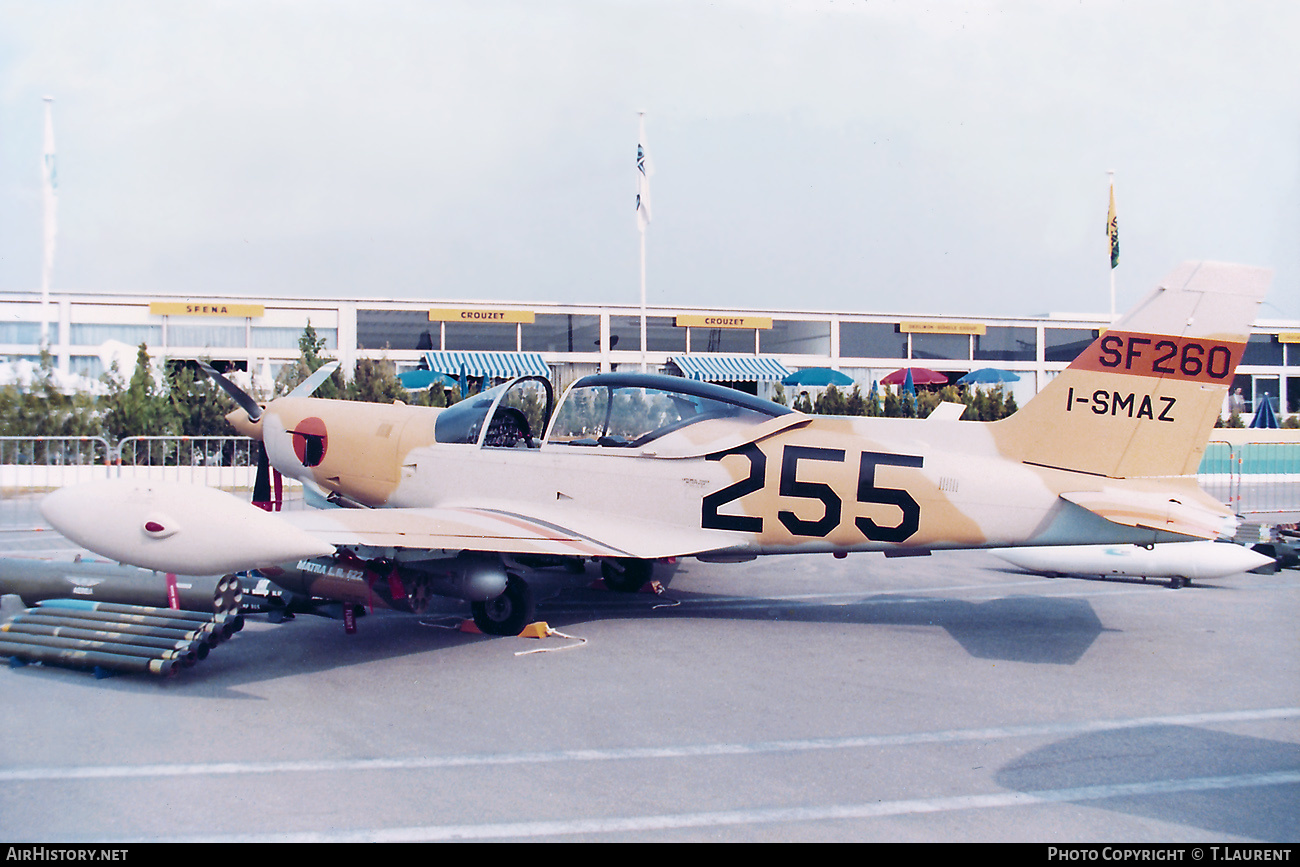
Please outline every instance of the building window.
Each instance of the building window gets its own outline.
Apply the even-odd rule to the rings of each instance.
[[[232,348],[244,348],[246,344],[246,328],[242,325],[237,326],[208,324],[177,324],[173,321],[167,328],[166,337],[168,346],[175,347]]]
[[[83,376],[92,379],[97,379],[106,372],[101,358],[97,356],[70,356],[69,361],[69,370],[71,374]]]
[[[41,324],[37,322],[7,322],[0,324],[0,343],[11,344],[39,344],[41,340]],[[48,338],[51,345],[58,343],[59,322],[49,322]]]
[[[647,336],[648,352],[686,352],[686,329],[676,327],[673,317],[647,316]],[[632,316],[610,315],[610,350],[629,351],[640,351],[640,316]]]
[[[252,327],[251,332],[251,347],[257,349],[298,349],[300,340],[305,330],[305,326],[300,328],[288,327]],[[337,350],[337,329],[316,328],[312,326],[317,338],[325,340],[325,350]]]
[[[441,324],[445,325],[446,344],[445,349],[450,350],[514,352],[518,350],[518,326],[514,323],[490,322],[468,322],[450,321]],[[436,327],[440,323],[430,323]]]
[[[830,355],[830,339],[831,329],[829,321],[806,321],[774,320],[770,329],[759,329],[760,350],[764,353],[777,354],[800,354],[826,357]]]
[[[1045,338],[1044,353],[1045,361],[1054,362],[1073,362],[1099,335],[1099,330],[1058,328],[1045,328]]]
[[[897,325],[889,323],[842,322],[840,326],[840,356],[854,358],[885,358],[902,359],[907,357],[907,336],[899,332]]]
[[[439,322],[429,322],[428,310],[401,310],[357,309],[357,349],[374,349],[415,350],[419,348],[438,348]],[[432,345],[421,347],[421,336],[428,334]]]
[[[597,352],[600,348],[600,318],[595,315],[563,314],[536,314],[534,323],[523,323],[521,331],[522,350],[540,352]]]
[[[1252,334],[1249,338],[1241,363],[1245,365],[1275,365],[1279,366],[1283,364],[1283,346],[1279,341],[1277,335],[1269,334]]]
[[[912,338],[912,359],[954,360],[970,360],[970,335],[961,334],[913,333]]]
[[[715,328],[689,327],[689,352],[697,353],[755,354],[755,329],[745,328]]]
[[[975,360],[1002,361],[1036,361],[1036,329],[1032,327],[1020,327],[988,326],[984,335],[976,335],[974,356]]]
[[[161,345],[162,331],[161,325],[131,325],[75,323],[70,326],[70,344],[82,346],[98,346],[109,340],[117,341],[135,346],[144,343],[154,346]]]

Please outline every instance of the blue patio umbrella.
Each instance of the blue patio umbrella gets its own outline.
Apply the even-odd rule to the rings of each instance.
[[[444,386],[455,385],[454,380],[444,374],[425,369],[417,369],[398,374],[398,378],[404,388],[413,391],[425,390],[435,384]]]
[[[913,380],[911,368],[907,368],[906,374],[902,388],[902,393],[915,396],[915,388]]]
[[[803,368],[782,379],[783,385],[792,386],[823,386],[835,385],[839,387],[853,386],[854,380],[846,374],[830,368]]]
[[[1257,408],[1251,422],[1247,427],[1251,428],[1279,428],[1277,418],[1272,407],[1270,396],[1265,392],[1259,399]]]
[[[981,368],[968,373],[957,380],[957,384],[998,384],[1019,381],[1020,376],[1014,372],[991,368]]]

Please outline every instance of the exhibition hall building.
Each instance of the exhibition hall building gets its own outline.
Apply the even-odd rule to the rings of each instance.
[[[65,292],[52,293],[46,306],[39,292],[0,294],[0,356],[13,361],[38,359],[44,329],[56,367],[65,376],[101,377],[125,347],[146,344],[152,357],[171,361],[205,359],[239,370],[274,372],[300,355],[299,341],[308,323],[347,372],[362,358],[388,358],[400,372],[424,369],[450,378],[545,372],[559,390],[589,372],[649,370],[722,383],[768,397],[781,379],[803,368],[832,368],[850,376],[865,392],[889,374],[906,367],[933,369],[952,381],[984,367],[1012,375],[1002,377],[1022,405],[1082,351],[1107,324],[1104,316],[1050,314],[1034,317],[903,315],[857,311],[745,310],[651,307],[644,311],[635,304],[563,304],[443,300],[341,300],[305,298],[183,297]],[[1266,393],[1282,414],[1300,413],[1300,321],[1261,321],[1254,329],[1231,391],[1240,390],[1238,408],[1249,412]]]

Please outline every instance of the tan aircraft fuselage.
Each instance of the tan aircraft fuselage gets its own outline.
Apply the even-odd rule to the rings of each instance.
[[[427,508],[500,501],[506,509],[532,503],[531,514],[578,510],[647,526],[669,524],[728,533],[736,553],[959,548],[1082,542],[1147,542],[1187,537],[1171,527],[1173,535],[1101,521],[1059,498],[1063,492],[1100,491],[1119,486],[1139,492],[1156,484],[1153,480],[1119,479],[1024,463],[1001,454],[997,424],[956,421],[783,416],[767,436],[714,448],[744,432],[724,419],[705,423],[638,448],[589,448],[550,442],[538,448],[504,448],[432,442],[436,410],[398,405],[380,406],[311,399],[279,400],[264,418],[263,435],[273,464],[281,471],[371,507]],[[1229,513],[1189,482],[1163,478],[1157,483],[1163,492],[1172,485],[1223,517]],[[323,454],[314,466],[303,465],[304,429],[324,438]]]

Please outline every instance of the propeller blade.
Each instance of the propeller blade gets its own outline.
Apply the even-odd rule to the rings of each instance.
[[[324,365],[314,372],[290,392],[289,397],[309,397],[328,378],[339,368],[340,362],[336,360]]]
[[[205,362],[199,359],[198,366],[211,378],[248,414],[250,421],[255,422],[259,419],[263,411],[262,407],[249,395],[228,379]]]

